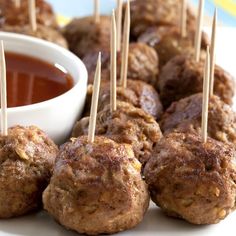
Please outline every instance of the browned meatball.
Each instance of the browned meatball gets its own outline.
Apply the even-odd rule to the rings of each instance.
[[[231,211],[235,210],[236,188],[236,167],[235,162],[236,154],[235,149],[228,145],[210,138],[203,144],[201,136],[195,134],[179,133],[170,133],[161,140],[156,147],[151,158],[144,169],[145,178],[150,190],[152,200],[168,214],[168,215],[185,219],[187,221],[194,224],[214,224],[225,218]]]
[[[156,84],[157,75],[159,74],[159,63],[158,56],[154,49],[143,43],[131,43],[129,47],[128,66],[128,76],[129,78],[141,80],[147,83],[154,85]]]
[[[73,19],[68,25],[64,27],[63,32],[64,36],[67,40],[69,45],[69,49],[73,52],[78,56],[82,58],[89,52],[101,51],[109,49],[110,43],[110,16],[100,16],[100,23],[95,23],[93,15],[88,17],[80,18]]]
[[[131,1],[130,5],[131,13],[131,36],[134,40],[138,38],[142,33],[146,31],[146,29],[153,26],[174,25],[174,26],[179,25],[180,19],[180,0],[164,0],[166,1],[160,0],[134,0],[136,1]],[[187,24],[190,29],[195,28],[195,17],[190,8],[188,8],[187,11],[188,19]]]
[[[8,218],[22,215],[37,209],[41,206],[41,199],[42,193],[48,184],[51,176],[55,159],[58,149],[51,139],[49,139],[45,133],[36,127],[32,126],[28,127],[16,126],[8,129],[8,136],[0,136],[0,218]]]
[[[29,24],[28,4],[28,0],[21,0],[21,6],[18,8],[15,7],[14,1],[8,0],[0,0],[0,28],[6,25],[16,26],[21,26]],[[55,28],[59,28],[57,23],[55,14],[50,4],[43,0],[36,0],[36,11],[37,23],[46,26]]]
[[[202,94],[196,94],[189,97],[180,100],[180,101],[172,103],[172,104],[166,111],[162,117],[160,124],[163,133],[167,133],[172,132],[175,130],[187,132],[196,132],[201,134],[202,100]],[[208,135],[213,138],[219,141],[233,143],[235,146],[236,142],[236,115],[230,106],[221,101],[219,97],[215,96],[211,96],[209,101],[208,124]]]
[[[202,92],[203,88],[203,80],[204,64],[204,60],[200,60],[197,64],[193,57],[188,55],[181,55],[175,57],[168,62],[163,68],[160,74],[158,82],[158,86],[160,93],[161,101],[166,109],[172,102],[180,100],[180,99],[191,95],[197,93]],[[214,94],[218,96],[226,103],[231,105],[233,96],[234,96],[235,84],[233,77],[221,68],[218,66],[216,66],[215,71]]]
[[[131,43],[129,47],[128,64],[128,79],[141,80],[147,83],[154,85],[157,83],[157,77],[159,73],[159,63],[158,56],[154,49],[146,44],[142,43]],[[93,77],[96,67],[98,51],[91,51],[83,58],[83,62],[84,62],[89,73],[89,82],[93,84]],[[102,70],[110,70],[110,51],[105,49],[102,53]],[[117,64],[118,70],[117,68],[118,78],[120,75],[121,59],[121,55],[118,53],[117,60]]]
[[[132,80],[128,79],[127,82],[127,88],[119,87],[118,85],[117,90],[117,100],[127,102],[138,108],[142,109],[147,113],[151,115],[156,119],[160,119],[161,115],[162,115],[163,109],[159,96],[154,87],[144,82],[137,80]],[[104,82],[106,83],[103,83],[100,90],[99,107],[99,111],[103,110],[106,105],[110,103],[110,83],[108,82]]]
[[[119,86],[117,88],[117,100],[127,102],[138,108],[142,109],[146,112],[151,115],[156,119],[160,119],[163,111],[162,105],[158,94],[154,88],[150,85],[144,82],[137,80],[127,80],[127,89]],[[110,82],[105,80],[101,83],[99,100],[98,107],[98,111],[103,110],[106,105],[110,104]],[[92,86],[89,86],[87,96],[87,101],[85,109],[85,114],[88,115],[90,114],[90,108],[92,93]]]
[[[52,28],[47,27],[42,25],[38,25],[37,27],[37,31],[34,32],[29,25],[19,26],[11,26],[7,25],[2,28],[2,31],[17,33],[24,34],[30,36],[36,37],[47,41],[52,42],[61,46],[65,48],[68,48],[67,42],[60,32]]]
[[[89,84],[93,84],[94,80],[94,77],[96,69],[99,50],[94,50],[96,51],[91,51],[86,54],[85,57],[81,58],[84,63],[88,72],[88,82]],[[111,79],[110,78],[109,76],[110,74],[110,51],[107,49],[106,49],[101,52],[101,76],[102,80],[108,79],[107,80]],[[117,72],[119,72],[119,69],[117,69]]]
[[[159,140],[162,136],[158,123],[156,122],[154,118],[142,110],[134,107],[131,104],[123,102],[118,102],[116,111],[111,113],[110,109],[110,105],[105,106],[103,110],[98,113],[97,117],[96,134],[105,136],[119,143],[124,143],[132,145],[136,157],[143,165],[148,160],[152,151],[153,147]],[[89,117],[85,117],[75,124],[72,136],[75,137],[81,136],[87,134],[88,132]]]
[[[187,36],[188,37],[182,38],[179,32],[179,28],[175,26],[163,26],[161,27],[156,27],[148,28],[138,39],[139,42],[142,42],[147,44],[155,49],[158,54],[159,58],[159,65],[161,69],[170,59],[171,59],[176,56],[182,54],[191,53],[193,54],[194,47],[194,43],[195,31],[189,32]],[[201,44],[203,49],[206,49],[207,45],[209,45],[209,40],[207,35],[203,32],[202,35],[202,40]]]
[[[135,157],[131,147],[127,145],[118,144],[104,137],[96,137],[94,143],[88,143],[86,136],[73,140],[62,147],[56,160],[56,164],[54,170],[50,183],[43,195],[44,208],[59,222],[67,228],[83,233],[91,235],[104,234],[110,234],[126,230],[134,227],[141,222],[149,204],[149,194],[146,185],[141,176],[141,165]]]

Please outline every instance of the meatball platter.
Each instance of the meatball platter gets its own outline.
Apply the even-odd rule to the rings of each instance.
[[[1,122],[0,149],[0,236],[33,235],[69,235],[102,235],[106,234],[131,235],[213,235],[232,234],[236,218],[236,126],[235,99],[236,85],[234,68],[229,68],[232,75],[217,64],[219,58],[223,61],[230,60],[226,54],[219,55],[220,46],[226,42],[232,52],[233,39],[231,43],[233,32],[223,35],[217,25],[217,9],[212,21],[212,28],[209,33],[203,32],[204,0],[199,0],[198,11],[195,15],[186,0],[150,0],[116,1],[116,7],[111,14],[101,15],[100,10],[102,1],[94,0],[92,14],[82,18],[75,18],[62,28],[57,22],[53,7],[46,0],[34,0],[8,1],[0,0],[0,31],[19,33],[43,39],[67,48],[82,59],[87,68],[89,76],[86,101],[83,116],[76,121],[70,136],[66,142],[57,146],[40,127],[32,126],[26,127],[19,125],[12,127],[7,127],[7,98],[5,62],[4,41],[0,42]]]

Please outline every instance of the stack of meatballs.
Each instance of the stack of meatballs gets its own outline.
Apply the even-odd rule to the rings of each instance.
[[[130,2],[131,21],[127,76],[127,87],[117,84],[117,109],[111,112],[110,105],[111,96],[110,85],[110,32],[111,16],[101,15],[99,21],[95,21],[93,16],[73,19],[69,24],[59,31],[53,12],[49,4],[42,0],[37,0],[38,13],[37,18],[40,27],[49,27],[61,35],[69,49],[84,61],[89,74],[89,81],[83,117],[74,126],[70,140],[61,146],[59,152],[49,141],[45,141],[51,148],[44,152],[56,154],[54,168],[45,174],[52,179],[43,194],[44,209],[66,228],[90,235],[115,233],[132,228],[141,222],[149,204],[149,198],[169,216],[183,219],[194,224],[216,224],[236,208],[236,115],[232,109],[235,86],[234,78],[217,64],[214,73],[214,90],[209,99],[209,117],[207,142],[202,142],[201,129],[205,51],[209,44],[209,38],[202,32],[200,59],[197,63],[194,57],[194,42],[196,18],[189,6],[187,8],[187,35],[183,38],[180,32],[180,0],[135,0]],[[7,162],[25,161],[32,158],[22,149],[18,150],[17,145],[2,137],[0,152],[0,191],[7,195],[6,179],[12,181],[2,169]],[[87,139],[89,124],[89,117],[98,52],[102,53],[102,77],[98,102],[98,108],[95,140],[92,144]],[[11,27],[15,33],[18,26],[23,29],[28,23],[25,1],[22,1],[21,12],[16,20],[11,14],[18,9],[8,1],[0,1],[2,10],[0,16],[0,26],[3,31]],[[31,209],[24,209],[16,213],[14,207],[19,208],[19,204],[11,208],[5,204],[5,209],[0,209],[0,218],[11,217],[27,213]],[[120,68],[122,63],[122,52],[117,53],[118,82],[121,80]],[[25,201],[23,193],[15,196]],[[59,38],[52,39],[44,38],[58,43]],[[0,204],[5,199],[1,193]],[[40,199],[37,193],[33,198]],[[23,132],[19,126],[17,132]],[[24,139],[18,146],[24,145]],[[15,155],[7,153],[13,150]],[[43,183],[43,190],[48,180]],[[122,10],[125,12],[126,2]],[[28,139],[33,138],[28,134]]]

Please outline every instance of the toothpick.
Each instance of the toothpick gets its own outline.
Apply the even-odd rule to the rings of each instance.
[[[215,63],[215,53],[216,37],[217,21],[217,9],[215,9],[214,17],[213,19],[212,32],[211,39],[210,56],[210,95],[211,97],[214,93],[214,79]]]
[[[99,12],[100,6],[100,1],[98,0],[94,0],[94,17],[95,23],[99,23],[100,21],[100,10]]]
[[[125,15],[124,28],[123,37],[122,54],[121,71],[121,83],[122,87],[126,88],[127,86],[127,81],[128,63],[129,46],[130,28],[130,2],[131,1],[127,0],[126,11]]]
[[[205,143],[207,140],[207,133],[208,119],[208,115],[209,97],[209,91],[210,73],[210,60],[209,49],[209,45],[207,48],[207,54],[205,64],[204,73],[203,90],[203,94],[202,111],[202,134],[203,142]]]
[[[32,31],[35,31],[33,32],[37,31],[37,27],[36,14],[36,7],[35,0],[28,0],[29,7],[29,11],[30,23]]]
[[[122,8],[123,0],[117,0],[116,18],[117,20],[117,51],[120,52],[121,48],[121,40],[122,24]]]
[[[204,10],[205,0],[199,0],[198,14],[197,21],[197,25],[196,30],[197,28],[195,35],[195,58],[196,62],[199,62],[200,58],[201,41],[202,36],[202,32],[203,16]]]
[[[0,83],[1,89],[1,131],[2,135],[7,136],[8,134],[7,114],[7,94],[6,75],[6,66],[4,49],[4,45],[2,39],[0,42],[0,55],[1,73]]]
[[[20,7],[21,3],[21,1],[19,0],[14,0],[15,7],[18,8]]]
[[[187,0],[181,0],[181,25],[180,23],[181,30],[181,34],[182,38],[185,38],[187,35],[186,22],[187,24]]]
[[[110,47],[111,54],[110,77],[111,81],[110,85],[111,85],[110,89],[111,93],[110,99],[111,99],[110,103],[111,107],[111,112],[115,111],[117,107],[116,100],[116,89],[117,71],[117,47],[116,42],[117,44],[116,30],[116,26],[115,13],[113,9],[112,13],[111,26],[111,40]]]
[[[91,108],[90,115],[88,133],[88,142],[89,142],[93,143],[94,141],[96,124],[97,112],[98,102],[100,86],[101,74],[101,53],[99,53],[97,63],[97,65],[94,78],[93,92]]]

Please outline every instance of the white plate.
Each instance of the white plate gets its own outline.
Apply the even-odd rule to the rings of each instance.
[[[234,235],[236,220],[236,212],[232,213],[224,220],[217,225],[203,226],[195,226],[181,220],[166,217],[158,208],[153,205],[152,203],[145,217],[143,222],[137,227],[134,229],[117,235],[125,235],[129,236],[133,235],[166,236],[193,236],[197,235],[206,236],[211,236]],[[38,213],[14,219],[6,220],[0,220],[0,236],[63,236],[74,236],[79,234],[68,231],[59,225],[43,211]],[[236,65],[235,60],[236,52],[236,48],[235,44],[236,40],[236,30],[231,28],[221,28],[218,30],[217,49],[217,63],[220,65],[236,77]]]

